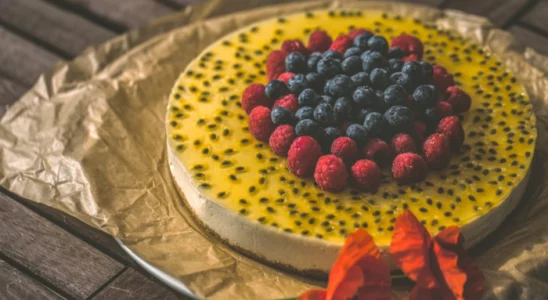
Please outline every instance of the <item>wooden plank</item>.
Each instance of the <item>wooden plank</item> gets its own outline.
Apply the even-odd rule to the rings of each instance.
[[[46,300],[51,299],[63,299],[63,298],[43,285],[36,281],[2,260],[0,260],[0,299],[42,299]]]
[[[53,287],[64,296],[81,299],[86,298],[125,268],[124,266],[84,242],[80,240],[6,196],[0,194],[0,246],[0,254],[25,269]]]
[[[38,39],[52,48],[58,49],[63,55],[73,57],[90,45],[102,42],[114,36],[116,34],[75,14],[60,9],[52,4],[38,0],[0,0],[0,22],[15,28],[20,32],[28,36]]]
[[[107,286],[92,299],[115,299],[119,300],[146,299],[152,300],[153,299],[163,299],[167,300],[172,299],[189,299],[187,298],[183,298],[179,295],[153,280],[150,279],[132,269],[128,269]]]
[[[527,23],[536,27],[548,33],[548,18],[546,17],[548,14],[548,0],[541,0],[531,9],[526,13],[522,19],[523,22]]]
[[[24,87],[4,77],[0,76],[0,118],[2,117],[7,109],[7,107],[20,98],[26,90]]]
[[[102,18],[116,24],[124,27],[127,29],[132,27],[143,26],[148,22],[156,18],[161,17],[174,12],[174,10],[159,2],[148,0],[114,1],[112,0],[48,0],[54,3],[61,5],[69,9],[76,10],[81,13],[86,11],[95,17]]]
[[[1,27],[0,28],[0,73],[11,79],[23,85],[28,88],[35,82],[42,73],[52,68],[60,58],[54,54],[44,49]]]
[[[447,6],[447,8],[451,8],[486,17],[499,27],[504,25],[522,9],[530,0],[455,0],[451,0]]]
[[[508,30],[513,34],[515,38],[523,44],[534,49],[538,52],[542,54],[548,55],[548,38],[546,37],[531,31],[523,27],[518,25],[514,25]]]

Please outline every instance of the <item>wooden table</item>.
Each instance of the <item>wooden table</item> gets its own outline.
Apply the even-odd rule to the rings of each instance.
[[[0,299],[152,299],[156,298],[169,299],[181,298],[176,293],[157,281],[136,265],[109,235],[92,228],[69,216],[52,209],[0,191]],[[0,117],[5,111],[5,107],[19,98],[36,81],[40,74],[50,69],[58,60],[70,60],[87,47],[105,41],[133,27],[144,25],[148,21],[174,12],[183,8],[190,0],[0,0]],[[518,40],[544,54],[548,53],[548,0],[407,0],[445,8],[453,8],[487,17],[497,25],[514,33]]]

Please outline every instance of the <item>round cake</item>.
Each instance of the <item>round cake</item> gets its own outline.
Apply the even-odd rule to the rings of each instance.
[[[184,71],[174,86],[169,100],[167,116],[167,141],[171,172],[188,208],[203,227],[234,248],[263,261],[304,273],[328,273],[338,255],[347,235],[360,227],[369,232],[390,263],[388,252],[395,218],[406,209],[411,210],[433,235],[451,224],[460,226],[468,247],[475,244],[495,229],[517,205],[524,191],[536,140],[535,118],[525,89],[503,65],[497,57],[473,42],[454,33],[420,21],[373,10],[317,10],[275,18],[254,24],[224,37],[203,51]],[[395,163],[382,166],[380,184],[370,191],[357,188],[353,182],[351,166],[345,171],[347,184],[341,189],[329,189],[329,184],[341,179],[333,178],[326,183],[317,181],[326,177],[299,174],[288,163],[288,158],[271,148],[268,138],[272,130],[267,133],[266,139],[257,134],[247,102],[242,105],[242,96],[250,84],[266,84],[286,70],[279,70],[277,75],[267,63],[272,52],[280,50],[284,41],[293,41],[294,51],[298,52],[300,45],[307,45],[311,35],[319,30],[326,32],[337,44],[341,35],[348,39],[349,32],[361,28],[370,30],[369,35],[382,36],[389,42],[403,34],[415,37],[422,42],[422,61],[441,67],[454,77],[454,86],[472,98],[470,109],[453,112],[465,132],[465,140],[443,168],[428,168],[426,179],[404,182],[393,173]],[[286,59],[289,54],[285,51],[280,68],[294,68],[293,62]],[[339,55],[347,57],[345,50],[359,43],[354,35]],[[426,149],[417,142],[417,157],[425,156],[431,167]],[[331,142],[326,147],[322,144],[322,155],[329,155]],[[346,127],[335,130],[342,136],[349,135]],[[402,62],[418,60],[406,54]],[[264,109],[272,113],[278,104]],[[305,60],[314,54],[304,53]],[[408,99],[415,99],[410,90]],[[287,78],[279,78],[281,82],[287,82]],[[444,109],[437,106],[438,114]],[[365,58],[359,50],[358,57]]]

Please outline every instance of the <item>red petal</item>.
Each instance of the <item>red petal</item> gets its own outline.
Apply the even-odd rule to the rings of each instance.
[[[334,296],[341,296],[340,293],[348,294],[350,298],[356,295],[357,289],[363,285],[363,279],[362,270],[356,265],[363,259],[368,256],[378,259],[380,258],[380,254],[370,235],[364,229],[359,229],[348,236],[344,246],[337,260],[333,266],[330,273],[328,285],[328,292],[327,299],[339,299]]]
[[[439,243],[435,242],[434,245],[434,250],[439,266],[442,276],[448,288],[452,293],[455,298],[460,300],[463,299],[464,290],[464,286],[467,280],[466,274],[460,269],[458,265],[459,257],[457,253],[452,251],[448,249],[443,248]]]
[[[417,282],[418,285],[424,288],[433,288],[438,286],[437,281],[430,268],[430,252],[432,248],[432,240],[426,229],[409,210],[405,210],[396,220],[390,250],[392,256],[396,263],[408,277]]]
[[[390,290],[391,282],[390,271],[387,265],[379,258],[375,258],[371,256],[367,256],[359,262],[363,273],[363,286],[358,291],[358,300],[387,300],[391,299],[391,288]]]
[[[464,287],[464,298],[468,300],[477,300],[481,299],[484,293],[485,289],[486,281],[484,275],[472,259],[466,254],[460,256],[459,265],[466,274],[468,279]]]
[[[325,300],[326,298],[327,292],[324,290],[310,290],[306,292],[298,297],[297,300]]]

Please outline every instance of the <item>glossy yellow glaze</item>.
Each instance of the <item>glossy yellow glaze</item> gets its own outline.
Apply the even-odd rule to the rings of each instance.
[[[243,217],[290,232],[336,242],[343,241],[346,234],[358,227],[366,228],[380,245],[389,244],[394,218],[406,208],[414,212],[432,233],[450,225],[462,225],[489,211],[501,203],[524,176],[531,162],[536,137],[535,120],[525,89],[505,69],[495,57],[471,42],[449,32],[440,31],[431,25],[425,25],[418,21],[384,14],[377,11],[330,12],[326,11],[314,11],[265,21],[246,28],[222,39],[207,49],[189,66],[176,84],[169,101],[168,123],[168,138],[185,166],[193,175],[196,184],[208,196]],[[310,32],[321,27],[334,37],[349,30],[352,26],[371,29],[389,39],[404,32],[419,37],[425,45],[425,60],[441,65],[454,74],[459,86],[473,98],[472,109],[464,115],[463,125],[467,134],[465,144],[460,154],[452,156],[450,167],[442,171],[430,171],[426,181],[412,186],[400,186],[391,178],[390,170],[384,170],[384,181],[377,194],[358,193],[349,189],[337,194],[326,193],[315,187],[312,178],[301,179],[286,170],[286,159],[275,155],[266,144],[257,142],[247,130],[247,116],[239,104],[242,92],[252,82],[266,83],[265,61],[270,51],[279,48],[283,40],[300,39],[306,43]]]

